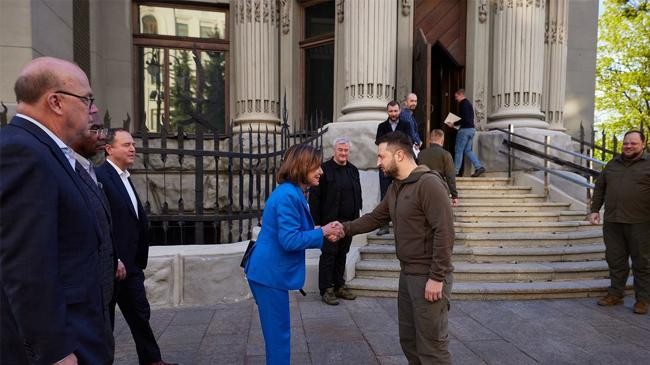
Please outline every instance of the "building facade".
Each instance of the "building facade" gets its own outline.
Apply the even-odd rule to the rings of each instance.
[[[581,124],[592,127],[598,1],[594,0],[352,0],[321,1],[277,0],[183,1],[93,0],[4,0],[0,17],[0,98],[11,110],[13,99],[12,84],[19,69],[34,56],[50,55],[77,61],[90,75],[100,109],[109,111],[116,121],[131,114],[135,127],[143,122],[152,131],[165,126],[173,130],[200,99],[214,129],[225,130],[242,123],[279,124],[283,98],[286,94],[288,119],[296,123],[317,116],[333,123],[376,122],[385,119],[385,104],[393,98],[400,100],[411,90],[419,94],[418,120],[422,131],[439,126],[446,113],[454,110],[453,89],[463,87],[475,105],[481,130],[509,125],[559,130],[575,135]],[[197,77],[197,62],[203,66],[201,77]]]

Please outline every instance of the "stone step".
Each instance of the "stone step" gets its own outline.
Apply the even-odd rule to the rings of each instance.
[[[476,178],[466,177],[457,177],[456,180],[458,188],[462,188],[466,186],[499,186],[510,185],[512,179],[505,177],[480,177]]]
[[[510,283],[474,282],[454,283],[452,287],[452,300],[517,300],[598,297],[607,293],[607,289],[610,283],[610,279],[589,279],[587,280],[578,280],[543,282],[516,282]],[[346,283],[352,290],[360,296],[373,297],[397,297],[398,278],[356,278]],[[626,287],[631,288],[633,278],[629,277]]]
[[[524,212],[502,212],[480,211],[454,211],[455,221],[469,223],[476,222],[555,222],[560,221],[560,211],[546,211]]]
[[[560,232],[593,230],[596,226],[586,221],[541,222],[497,222],[484,221],[475,223],[459,222],[455,222],[455,233],[493,233],[516,232]]]
[[[560,213],[559,220],[562,221],[576,221],[574,220],[586,221],[587,213],[583,211],[576,211],[568,210],[566,211],[561,211]]]
[[[603,259],[599,261],[565,262],[523,263],[486,263],[454,262],[454,278],[455,282],[479,281],[502,282],[572,280],[606,278],[608,274],[608,265]],[[356,268],[356,277],[361,278],[384,277],[399,277],[400,267],[398,260],[364,260],[357,263]]]
[[[517,194],[513,193],[509,194],[459,194],[461,202],[474,203],[489,203],[493,205],[509,204],[530,203],[539,203],[546,202],[546,197],[542,194]]]
[[[605,248],[603,244],[577,244],[579,245],[548,247],[469,247],[462,245],[454,245],[452,262],[463,261],[478,263],[496,263],[501,262],[505,263],[536,262],[569,262],[603,260]],[[359,250],[362,260],[386,260],[388,259],[397,260],[394,245],[376,245],[372,244],[360,248]]]
[[[456,233],[456,237],[455,244],[465,245],[471,247],[541,247],[564,246],[575,244],[595,244],[603,242],[602,229],[591,229],[591,230],[568,232],[538,232],[490,233]]]
[[[496,203],[476,202],[461,198],[458,206],[454,208],[455,212],[479,211],[502,212],[529,212],[548,211],[557,212],[567,210],[571,204],[560,202],[538,202],[516,203],[508,203],[504,202]]]
[[[491,195],[518,194],[524,194],[531,193],[533,187],[527,186],[514,186],[512,185],[496,186],[470,185],[460,187],[458,188],[460,197],[462,198],[464,194],[478,194]]]

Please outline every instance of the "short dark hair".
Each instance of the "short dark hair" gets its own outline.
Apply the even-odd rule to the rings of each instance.
[[[400,150],[402,150],[405,154],[409,156],[415,161],[415,156],[413,150],[413,145],[409,136],[400,131],[395,131],[386,134],[377,139],[377,145],[383,143],[387,143],[387,148],[393,152]]]
[[[399,103],[397,101],[393,100],[391,100],[387,105],[387,110],[388,108],[388,107],[393,106],[398,106],[399,108]]]
[[[108,145],[112,145],[115,139],[116,133],[119,132],[125,132],[129,133],[126,129],[122,128],[110,128],[106,137],[105,142]]]
[[[646,138],[643,132],[639,130],[629,130],[624,134],[624,138],[628,136],[630,134],[636,133],[639,134],[642,143],[645,143],[646,139]]]
[[[297,184],[304,184],[308,183],[307,178],[309,172],[319,167],[322,161],[320,151],[308,144],[296,144],[288,148],[283,157],[282,163],[277,173],[276,180],[278,184],[288,181]]]
[[[465,89],[461,88],[459,89],[455,92],[455,95],[465,95]]]
[[[20,75],[17,79],[14,85],[14,90],[16,97],[16,101],[19,103],[24,102],[32,105],[48,91],[60,88],[61,82],[56,73],[51,70],[43,69],[36,72]]]

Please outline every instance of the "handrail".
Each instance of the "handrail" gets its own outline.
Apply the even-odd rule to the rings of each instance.
[[[574,172],[582,173],[590,176],[597,177],[601,174],[597,171],[560,158],[555,156],[551,156],[547,154],[535,150],[527,146],[514,142],[509,142],[505,139],[502,144],[513,148],[523,152],[543,159],[548,160],[558,165],[564,166],[574,170]]]
[[[583,187],[590,189],[594,189],[594,184],[586,183],[577,179],[561,174],[555,170],[547,168],[529,161],[517,156],[512,156],[512,158],[525,163],[533,167],[555,175],[577,184]],[[503,154],[508,155],[508,152],[501,150],[498,152]]]
[[[513,136],[536,143],[545,147],[548,147],[568,154],[576,157],[597,163],[604,166],[606,162],[575,152],[571,151],[552,145],[548,145],[544,142],[540,142],[531,138],[511,132],[507,130],[499,128],[494,128],[494,129]]]
[[[602,146],[597,145],[590,142],[584,141],[581,140],[572,136],[571,135],[571,140],[575,142],[578,142],[585,146],[590,147],[588,148],[599,150],[599,151],[614,155],[618,155],[619,153],[608,149]]]

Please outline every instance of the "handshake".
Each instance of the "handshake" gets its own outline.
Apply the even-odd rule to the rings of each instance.
[[[322,230],[324,235],[329,241],[335,242],[346,236],[343,225],[338,221],[334,221],[322,226]]]

